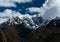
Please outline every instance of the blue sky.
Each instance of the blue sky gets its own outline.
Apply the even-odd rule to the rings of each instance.
[[[20,13],[25,14],[26,8],[33,7],[41,7],[45,1],[46,0],[32,0],[32,2],[22,3],[16,3],[18,2],[15,3],[17,7],[8,7],[0,6],[0,12],[2,12],[6,9],[10,9],[15,11],[19,11]]]
[[[26,17],[33,17],[33,15],[36,16],[36,15],[40,15],[45,19],[49,19],[50,20],[56,18],[57,16],[60,17],[60,0],[0,0],[0,23],[2,21],[3,22],[7,20],[7,18],[5,20],[4,17],[6,17],[10,18],[14,16],[19,16],[20,18],[25,16]],[[24,15],[23,16],[23,14],[24,14]]]

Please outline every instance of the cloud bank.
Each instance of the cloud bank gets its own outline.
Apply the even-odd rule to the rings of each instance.
[[[58,7],[60,7],[58,3],[60,3],[60,1],[59,0],[47,0],[46,4],[45,5],[46,7],[42,6],[47,9],[46,10],[43,16],[44,18],[46,18],[46,19],[53,19],[56,18],[57,16],[60,17],[60,12],[58,12],[60,10]],[[47,7],[47,8],[46,8]]]
[[[47,0],[48,2],[46,4],[48,8],[46,10],[44,14],[44,17],[47,19],[53,19],[57,17],[57,16],[60,17],[60,7],[59,2],[60,4],[60,0]]]
[[[7,9],[3,12],[0,12],[0,23],[4,23],[3,22],[7,21],[8,18],[13,18],[11,17],[16,16],[20,14],[21,13],[18,13],[14,11]]]
[[[23,15],[19,12],[14,11],[9,9],[7,9],[3,12],[0,12],[0,23],[2,23],[6,21],[8,20],[6,19],[9,19],[10,17],[10,19],[17,16],[21,19],[26,18],[31,18],[32,16],[28,14]]]
[[[0,6],[5,7],[16,7],[15,2],[20,3],[32,2],[32,0],[0,0]]]
[[[34,7],[26,8],[30,11],[28,12],[37,12],[41,15],[46,19],[51,19],[49,20],[53,19],[58,16],[59,18],[60,16],[60,0],[49,0],[45,1],[45,2],[42,7],[38,8],[39,7]]]
[[[59,3],[60,5],[60,0],[49,0],[45,1],[45,2],[42,7],[38,8],[39,7],[32,7],[25,9],[28,10],[30,13],[35,12],[36,12],[41,15],[46,19],[53,19],[58,16],[59,18],[60,16],[60,7]],[[21,3],[32,2],[32,0],[0,0],[0,6],[11,7],[12,6],[16,6],[15,3],[16,2]]]

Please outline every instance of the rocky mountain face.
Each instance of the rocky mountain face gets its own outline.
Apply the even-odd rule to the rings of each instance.
[[[28,40],[25,41],[32,42],[60,42],[60,17],[56,17],[56,18],[52,20],[45,26],[41,27],[36,30],[31,32],[29,35]]]
[[[41,17],[34,17],[34,18],[32,18],[34,20],[34,23],[40,25],[41,22],[43,25],[38,27],[37,29],[28,29],[32,27],[29,27],[28,28],[26,27],[29,22],[30,25],[32,25],[33,22],[30,24],[31,21],[33,21],[31,19],[26,19],[24,18],[25,20],[20,19],[19,17],[13,18],[12,19],[8,19],[9,20],[1,24],[0,24],[0,40],[1,42],[60,42],[60,18],[59,17],[57,17],[56,18],[48,22],[47,20],[45,21],[45,20],[43,21],[43,19],[40,19]],[[25,21],[28,20],[28,22]],[[39,20],[38,22],[37,20]],[[39,18],[37,19],[37,18]],[[30,21],[31,20],[31,21]],[[43,22],[42,21],[43,21]],[[26,24],[27,23],[27,24]]]
[[[51,20],[47,26],[52,27],[60,27],[60,17],[56,17],[55,19]]]

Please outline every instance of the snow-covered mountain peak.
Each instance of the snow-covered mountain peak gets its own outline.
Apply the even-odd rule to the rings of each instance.
[[[37,16],[32,16],[27,14],[23,15],[20,14],[18,15],[15,16],[15,15],[10,18],[11,17],[4,18],[7,20],[2,23],[4,23],[8,22],[9,25],[14,24],[12,25],[16,24],[16,25],[20,24],[24,24],[25,27],[31,29],[36,29],[41,26],[45,24],[46,21],[42,18],[44,17],[39,16],[41,17]]]
[[[6,9],[8,10],[6,10],[2,13],[0,15],[0,24],[8,22],[10,24],[8,25],[13,24],[17,24],[15,25],[20,24],[25,24],[23,25],[27,28],[33,29],[37,29],[38,27],[46,24],[46,20],[45,19],[44,20],[42,16],[38,15],[34,15],[24,14],[22,15],[21,13],[10,10]],[[9,13],[8,14],[8,12],[9,12]]]

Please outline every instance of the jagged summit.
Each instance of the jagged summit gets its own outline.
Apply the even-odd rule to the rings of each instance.
[[[60,27],[60,17],[57,17],[53,19],[47,24],[49,27]]]
[[[24,16],[19,17],[21,16],[15,16],[14,18],[14,16],[11,18],[9,18],[4,22],[1,24],[6,23],[9,25],[14,25],[15,23],[15,25],[19,24],[23,24],[26,28],[33,29],[37,29],[38,27],[46,25],[48,22],[47,20],[43,19],[43,17],[39,16],[41,17],[37,16],[33,16],[27,15],[22,15]]]
[[[31,16],[26,14],[26,15],[14,16],[10,18],[5,17],[7,18],[5,22],[1,23],[0,26],[2,24],[15,25],[19,25],[23,24],[25,28],[34,29],[35,30],[40,27],[45,26],[47,25],[51,27],[52,26],[54,26],[59,27],[60,25],[59,26],[60,22],[60,17],[56,17],[56,18],[51,20],[47,20],[45,19],[41,16],[35,15],[37,16]],[[20,16],[21,16],[21,17],[20,18]]]

